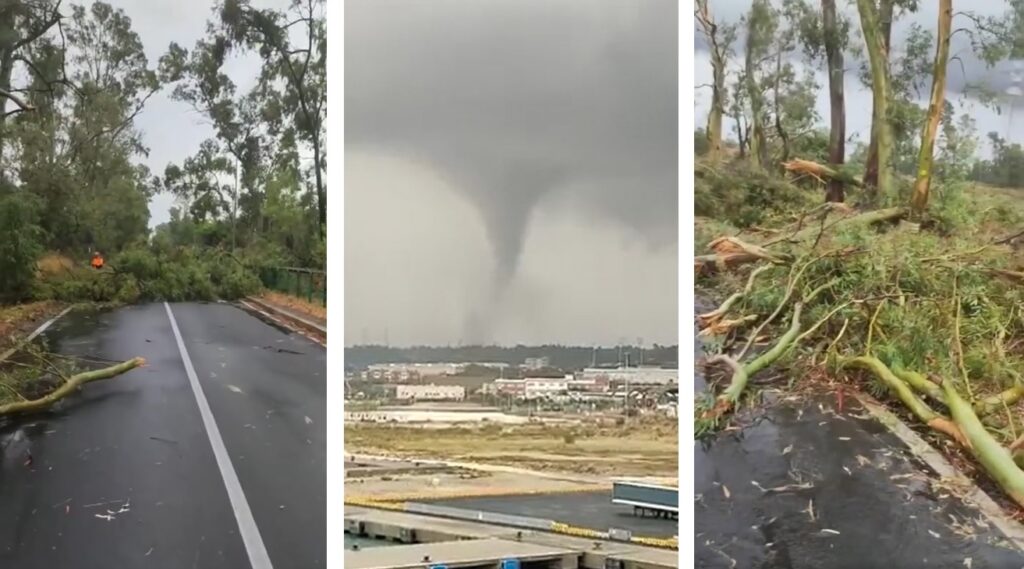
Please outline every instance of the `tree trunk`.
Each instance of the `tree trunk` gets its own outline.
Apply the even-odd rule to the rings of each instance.
[[[829,77],[829,86],[831,117],[829,148],[829,161],[837,171],[845,163],[845,125],[844,72],[844,59],[838,35],[835,0],[821,0],[824,37]],[[844,202],[844,187],[840,180],[830,180],[826,192],[826,202]]]
[[[763,169],[768,162],[767,155],[767,144],[764,130],[763,105],[757,82],[754,73],[754,68],[751,55],[748,49],[745,79],[744,79],[750,100],[751,111],[750,124],[748,128],[748,139],[750,154],[756,166]]]
[[[889,80],[888,57],[877,14],[872,0],[857,0],[861,23],[870,62],[873,100],[872,129],[872,139],[877,157],[875,161],[875,169],[872,173],[870,159],[864,182],[870,184],[869,176],[874,175],[877,181],[874,186],[882,194],[890,192],[892,183],[892,129],[888,118],[889,96]],[[889,0],[883,0],[883,4],[890,4]],[[891,3],[889,7],[891,14]]]
[[[6,162],[4,153],[6,144],[6,108],[9,101],[4,97],[0,96],[0,191],[2,191],[6,181]],[[5,48],[0,55],[0,89],[4,92],[9,92],[13,68],[13,54]]]
[[[326,233],[325,231],[327,218],[326,209],[326,194],[323,186],[322,175],[321,139],[318,131],[313,137],[314,160],[314,164],[317,192],[318,222],[318,231],[321,239],[326,239]]]
[[[697,3],[697,17],[710,48],[713,77],[711,106],[706,129],[706,136],[708,143],[708,156],[712,159],[720,158],[722,147],[722,126],[724,111],[725,74],[726,63],[724,50],[718,41],[718,29],[710,12],[708,0],[702,0]]]
[[[890,43],[891,45],[891,31],[894,8],[892,0],[880,0],[877,16],[877,25],[881,28],[882,44],[882,50],[885,55],[885,67],[888,74]],[[875,111],[873,109],[871,139],[869,145],[864,182],[871,192],[876,193],[879,177],[877,139],[875,135],[876,129]]]
[[[746,158],[747,154],[747,139],[743,122],[742,115],[737,114],[735,118],[736,127],[738,142],[738,147],[739,157],[741,160]]]
[[[918,164],[918,170],[911,197],[911,207],[914,212],[920,214],[927,208],[932,170],[934,145],[945,101],[946,71],[949,53],[952,18],[952,0],[940,0],[936,53],[934,63],[932,88],[927,118],[923,129]]]
[[[776,58],[776,69],[773,93],[774,99],[774,126],[782,144],[782,153],[781,162],[785,162],[789,160],[790,150],[789,138],[784,128],[781,120],[780,103],[780,83],[782,64],[782,51],[778,50]]]

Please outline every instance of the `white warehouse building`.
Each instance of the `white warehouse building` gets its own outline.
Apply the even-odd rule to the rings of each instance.
[[[401,400],[432,401],[460,401],[465,399],[465,389],[463,386],[451,385],[432,385],[399,385],[395,386],[396,391],[395,398]]]
[[[616,369],[588,368],[583,370],[580,379],[598,379],[603,378],[610,382],[629,383],[639,385],[667,385],[677,383],[679,374],[677,369],[670,369],[650,367],[621,367]]]

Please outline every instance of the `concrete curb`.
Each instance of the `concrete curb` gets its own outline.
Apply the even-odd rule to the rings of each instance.
[[[1024,526],[1011,519],[995,501],[969,478],[956,469],[944,456],[894,414],[868,395],[855,392],[855,396],[865,409],[891,432],[907,445],[911,452],[925,463],[943,478],[950,478],[970,489],[966,499],[974,504],[991,524],[1000,530],[1008,541],[1024,554]]]
[[[326,327],[303,317],[290,311],[271,305],[253,297],[247,297],[239,302],[240,305],[246,308],[263,314],[291,328],[297,328],[306,333],[307,338],[309,333],[315,334],[321,336],[326,340],[327,332]]]
[[[310,331],[327,336],[327,326],[320,324],[284,308],[267,303],[255,297],[246,297],[245,302],[255,305],[265,311],[303,326]]]

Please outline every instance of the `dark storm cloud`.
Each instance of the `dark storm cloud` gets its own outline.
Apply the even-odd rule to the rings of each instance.
[[[528,223],[539,201],[551,193],[565,194],[583,211],[593,212],[596,224],[607,215],[622,220],[646,237],[651,246],[674,245],[677,232],[677,0],[556,1],[552,0],[461,1],[351,0],[345,3],[346,17],[346,143],[352,150],[367,149],[427,163],[452,182],[481,211],[498,265],[497,281],[505,284],[515,273]]]

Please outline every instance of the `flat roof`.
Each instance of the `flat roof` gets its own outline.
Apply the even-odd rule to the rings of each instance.
[[[452,567],[490,563],[497,563],[504,559],[518,559],[522,561],[549,559],[580,555],[577,551],[532,543],[493,539],[484,539],[368,548],[355,551],[345,550],[344,566],[348,569],[395,569],[412,568],[421,569],[425,566],[437,564]]]
[[[673,490],[678,490],[678,479],[660,478],[613,478],[613,484],[627,485],[660,489]]]

